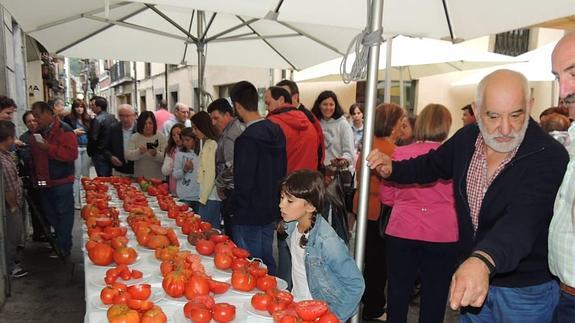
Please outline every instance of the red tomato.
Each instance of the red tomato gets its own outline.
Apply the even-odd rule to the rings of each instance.
[[[197,296],[193,297],[190,301],[190,303],[201,304],[205,306],[209,309],[212,309],[215,303],[215,301],[213,297],[209,295],[200,295],[202,296]]]
[[[113,257],[114,261],[118,264],[123,264],[128,265],[133,264],[136,260],[137,256],[137,252],[133,248],[129,247],[123,247],[116,249],[113,253]]]
[[[339,323],[340,321],[338,317],[334,314],[328,310],[328,311],[321,316],[316,322],[321,323]]]
[[[132,309],[140,311],[145,311],[150,309],[154,306],[153,302],[149,301],[149,300],[129,299],[126,304]]]
[[[114,261],[113,254],[114,250],[108,244],[99,243],[91,249],[88,252],[89,259],[96,265],[105,266],[110,265]]]
[[[167,236],[172,246],[177,246],[179,247],[180,245],[176,232],[171,228],[170,227],[167,231]]]
[[[208,222],[201,221],[200,224],[201,231],[204,232],[208,231],[212,229],[212,225]]]
[[[208,295],[210,291],[209,284],[207,279],[198,275],[193,275],[188,281],[185,286],[185,290],[184,294],[186,298],[190,300],[196,296]]]
[[[226,303],[218,303],[213,306],[212,311],[212,315],[214,320],[218,322],[229,322],[235,319],[236,310],[236,306]]]
[[[210,279],[208,282],[210,287],[210,291],[214,293],[215,294],[222,294],[226,292],[230,287],[230,284],[225,282],[221,282],[216,280]]]
[[[261,290],[265,291],[271,288],[276,288],[277,284],[277,280],[274,276],[267,275],[257,278],[257,280],[256,287]]]
[[[214,260],[215,267],[222,270],[226,270],[232,267],[233,259],[231,255],[223,253],[216,253]]]
[[[237,247],[235,247],[232,249],[232,253],[235,257],[240,258],[246,258],[250,256],[250,252],[245,249]]]
[[[182,297],[184,294],[186,281],[186,277],[182,271],[174,271],[169,273],[164,277],[162,282],[162,286],[167,295],[176,298]]]
[[[272,315],[276,312],[278,311],[285,310],[286,309],[288,304],[282,302],[277,299],[272,299],[270,303],[268,303],[267,310],[270,315]]]
[[[209,256],[207,255],[211,255],[214,252],[215,246],[213,242],[208,240],[202,239],[198,241],[197,240],[196,249],[199,254]]]
[[[234,272],[235,271],[245,268],[248,268],[249,262],[246,258],[235,258],[232,263],[231,268]]]
[[[277,288],[271,288],[267,290],[266,291],[266,295],[267,294],[279,300],[280,301],[289,305],[293,302],[293,296],[290,292],[278,290]]]
[[[153,306],[152,308],[144,312],[144,314],[142,315],[140,323],[166,323],[167,321],[167,317],[160,307],[157,306]]]
[[[151,294],[151,285],[149,284],[140,284],[136,285],[132,285],[128,287],[128,292],[133,299],[144,300],[148,299]]]
[[[248,292],[255,288],[256,284],[256,280],[247,270],[243,269],[239,270],[233,272],[231,278],[231,283],[233,288],[240,291]]]
[[[134,279],[139,279],[143,277],[143,273],[141,271],[137,270],[136,271],[135,269],[131,271],[131,278]]]
[[[103,304],[104,304],[108,305],[113,304],[114,297],[119,294],[119,291],[111,287],[107,286],[102,289],[100,294],[100,298]]]
[[[217,243],[215,247],[215,252],[218,253],[227,253],[231,254],[234,247],[236,247],[236,246],[232,241],[228,240],[226,241]]]
[[[251,274],[256,277],[260,277],[265,276],[268,272],[267,267],[262,264],[261,262],[254,260],[249,263],[248,267]]]
[[[124,291],[120,291],[117,295],[114,296],[113,301],[114,304],[123,304],[127,303],[128,300],[132,298],[131,297],[130,294]]]
[[[216,235],[212,235],[210,238],[211,241],[217,244],[217,243],[224,242],[229,240],[229,237],[227,235],[221,234],[214,234]]]
[[[107,311],[107,317],[109,323],[136,323],[140,322],[139,313],[135,310],[131,309],[125,304],[117,304],[119,305],[114,305],[110,307]]]
[[[268,304],[272,301],[272,296],[268,295],[264,293],[257,293],[251,297],[251,306],[257,310],[266,311],[267,309]]]
[[[185,315],[189,318],[195,323],[208,323],[212,319],[212,315],[210,309],[208,309],[205,305],[197,303],[192,303],[189,306],[190,302],[184,306],[184,313],[186,313],[186,307],[188,307],[188,315]]]
[[[328,306],[326,302],[319,300],[306,300],[296,303],[295,309],[298,315],[304,320],[314,320],[318,318],[328,311]]]

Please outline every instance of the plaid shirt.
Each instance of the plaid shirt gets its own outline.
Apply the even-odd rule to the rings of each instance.
[[[516,154],[519,147],[519,145],[502,161],[490,178],[487,178],[487,161],[485,152],[486,146],[483,138],[481,134],[479,134],[475,143],[475,150],[470,163],[467,174],[467,192],[471,218],[474,229],[474,232],[477,231],[479,220],[479,215],[483,199],[489,187],[493,181]]]
[[[15,164],[13,155],[8,151],[0,151],[0,165],[2,166],[2,170],[4,179],[4,190],[14,192],[16,193],[16,201],[18,206],[21,207],[22,205],[22,183],[18,175],[16,164]]]

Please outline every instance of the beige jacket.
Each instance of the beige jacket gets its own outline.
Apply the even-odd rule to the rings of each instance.
[[[201,151],[199,155],[200,160],[198,170],[198,182],[200,185],[200,193],[199,202],[205,205],[210,197],[215,185],[216,170],[215,163],[215,157],[217,146],[217,142],[208,138],[204,143]]]

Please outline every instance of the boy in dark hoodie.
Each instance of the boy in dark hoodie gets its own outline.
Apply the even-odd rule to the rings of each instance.
[[[230,94],[237,116],[246,126],[246,130],[235,140],[234,157],[234,190],[233,237],[237,245],[248,250],[253,257],[261,258],[267,266],[270,274],[275,275],[276,266],[272,253],[273,236],[276,222],[279,218],[279,184],[286,174],[287,165],[285,137],[280,127],[270,121],[263,118],[258,111],[258,93],[254,85],[246,81],[242,81],[235,84],[232,88]]]

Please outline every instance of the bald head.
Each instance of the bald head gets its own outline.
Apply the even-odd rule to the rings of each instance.
[[[480,110],[485,106],[486,96],[493,97],[503,100],[510,101],[516,101],[516,99],[522,99],[524,104],[530,100],[530,92],[528,82],[523,74],[510,70],[500,69],[484,77],[477,86],[476,94],[475,109]],[[477,114],[478,111],[473,111]]]
[[[571,32],[563,37],[557,44],[552,54],[552,71],[559,83],[559,89],[560,97],[563,101],[563,105],[569,108],[570,117],[575,119],[575,32]]]
[[[128,104],[121,104],[118,108],[118,115],[123,128],[126,129],[130,129],[133,127],[136,117],[135,111],[134,110],[132,106]]]

